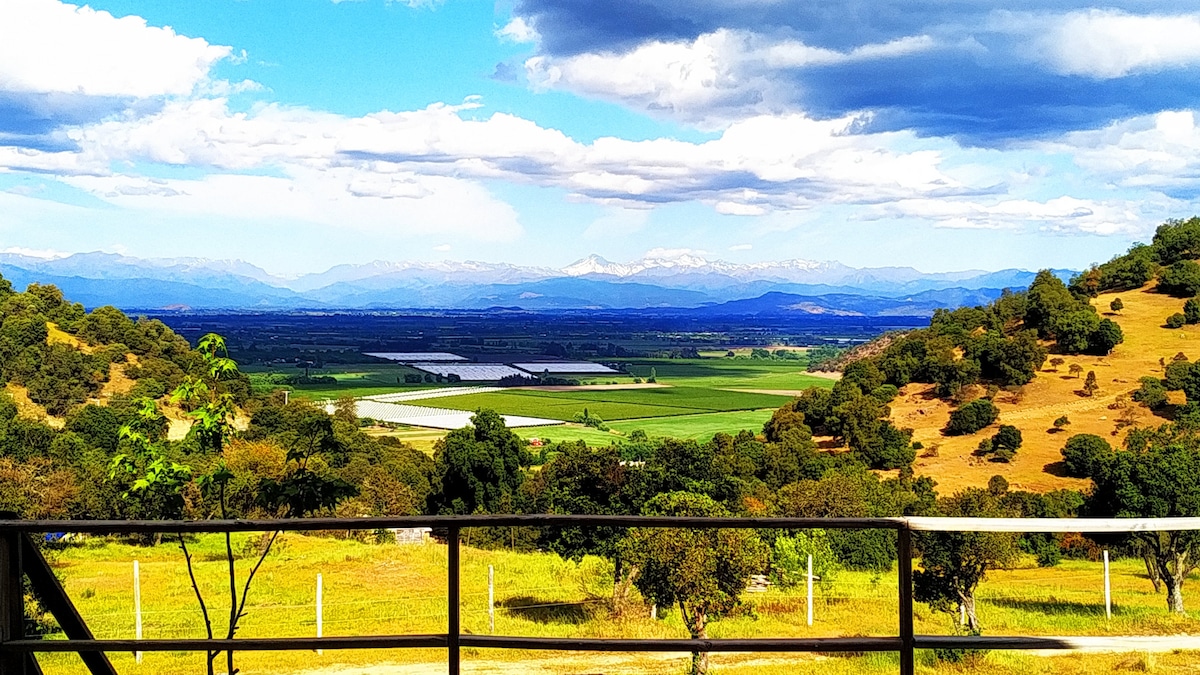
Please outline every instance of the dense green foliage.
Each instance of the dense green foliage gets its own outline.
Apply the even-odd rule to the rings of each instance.
[[[1004,565],[1018,555],[1018,539],[1015,534],[982,532],[920,532],[914,540],[921,552],[921,569],[914,573],[914,599],[931,604],[931,608],[951,614],[960,630],[976,634],[981,630],[976,611],[975,591],[988,571]],[[971,488],[953,497],[939,500],[939,513],[955,517],[1017,517],[1020,512],[992,491]],[[965,626],[958,621],[961,615],[966,617]]]
[[[944,433],[950,435],[965,435],[974,433],[994,423],[1000,414],[998,408],[989,399],[976,399],[965,404],[952,412]]]
[[[1079,449],[1075,450],[1074,468],[1093,480],[1095,487],[1088,500],[1088,514],[1097,516],[1158,518],[1177,517],[1200,517],[1200,429],[1190,423],[1166,424],[1157,429],[1134,429],[1126,437],[1126,450],[1122,452],[1105,452],[1093,440],[1090,454],[1084,455]],[[1168,609],[1179,613],[1184,612],[1182,587],[1189,574],[1200,564],[1200,533],[1189,531],[1139,532],[1128,536],[1144,552],[1149,566],[1153,565],[1166,588]],[[1064,458],[1068,457],[1068,449],[1064,448]]]

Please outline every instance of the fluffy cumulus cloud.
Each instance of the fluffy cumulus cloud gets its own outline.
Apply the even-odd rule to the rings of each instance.
[[[1079,75],[1099,79],[1121,78],[1137,73],[1149,73],[1200,65],[1200,13],[1176,15],[1138,15],[1108,10],[1091,9],[1052,17],[1046,30],[1038,31],[1032,24],[1044,21],[1045,17],[1027,16],[1016,22],[1024,25],[1023,33],[1038,35],[1034,43],[1038,55],[1056,72],[1066,75]]]
[[[1200,92],[1193,68],[1200,63],[1200,5],[1190,0],[1169,14],[1149,14],[1143,2],[1120,0],[1099,11],[1075,0],[994,4],[883,0],[867,7],[849,0],[815,3],[800,0],[746,0],[724,3],[694,3],[681,0],[521,0],[516,14],[538,32],[540,51],[526,62],[529,80],[540,88],[561,88],[707,128],[765,112],[801,112],[820,118],[872,110],[877,129],[912,128],[923,134],[954,136],[975,144],[997,145],[1020,139],[1045,137],[1168,108],[1200,105]]]
[[[1161,73],[1190,73],[1190,47],[1157,47],[1143,35],[1159,25],[1122,11],[1080,12],[1066,5],[958,14],[919,1],[898,16],[873,11],[874,24],[838,3],[797,5],[789,0],[733,0],[714,7],[662,0],[614,0],[601,12],[589,2],[523,1],[496,38],[535,44],[525,72],[534,87],[568,89],[711,129],[705,140],[597,138],[586,143],[519,115],[487,112],[482,100],[352,116],[263,101],[248,108],[232,107],[224,94],[242,86],[213,79],[212,66],[234,52],[142,21],[44,0],[0,2],[0,120],[19,95],[107,102],[76,118],[57,116],[49,133],[0,128],[0,173],[42,174],[117,208],[154,214],[305,223],[351,231],[429,236],[428,246],[450,241],[514,241],[524,232],[520,217],[493,186],[511,184],[552,189],[573,201],[599,205],[599,216],[579,226],[585,241],[609,240],[651,230],[654,209],[669,204],[703,204],[720,223],[738,223],[775,213],[841,214],[843,221],[882,219],[964,229],[1030,229],[1054,232],[1133,236],[1200,195],[1200,137],[1189,104],[1143,114],[1116,96],[1102,106],[1095,86],[1138,87],[1152,93],[1166,89]],[[95,53],[87,66],[12,58],[7,18],[31,19],[29,33],[43,36],[57,27]],[[1068,28],[1089,35],[1119,34],[1104,59],[1047,36]],[[998,88],[993,77],[970,82],[983,68],[1035,73]],[[610,18],[633,11],[580,37],[571,32],[599,14]],[[137,173],[145,165],[189,168],[187,172],[154,171],[165,179]],[[745,238],[736,235],[720,245],[734,251],[751,250]],[[1052,131],[1064,115],[1085,130]],[[1007,139],[988,150],[972,144],[979,138]],[[1185,42],[1189,25],[1182,17],[1172,29]],[[1197,90],[1191,83],[1172,94],[1185,101]]]
[[[149,27],[143,19],[133,16],[117,18],[106,12],[49,0],[6,0],[0,4],[0,139],[43,148],[57,142],[52,133],[61,126],[97,120],[133,105],[136,101],[189,94],[207,82],[213,64],[232,55],[231,47],[210,44],[204,39],[181,36],[169,28]]]

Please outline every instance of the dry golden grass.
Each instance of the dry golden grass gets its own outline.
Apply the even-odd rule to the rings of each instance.
[[[15,404],[20,417],[32,420],[40,421],[56,429],[62,429],[66,422],[61,418],[50,415],[44,407],[32,401],[29,396],[28,391],[25,387],[14,383],[8,383],[3,387]]]
[[[48,328],[47,341],[48,344],[64,344],[88,354],[94,353],[94,349],[77,338],[60,329],[54,322],[47,322],[47,330]]]
[[[1108,357],[1051,354],[1066,361],[1056,369],[1048,361],[1041,372],[1018,393],[1002,392],[994,399],[1001,414],[997,424],[969,436],[947,437],[941,434],[953,406],[930,395],[931,385],[909,385],[892,404],[892,418],[899,426],[914,428],[914,440],[924,444],[913,467],[919,475],[932,476],[945,494],[970,486],[983,487],[992,475],[1003,475],[1014,489],[1042,491],[1064,488],[1083,489],[1088,482],[1060,475],[1061,448],[1070,434],[1087,433],[1103,436],[1116,446],[1121,444],[1128,429],[1118,429],[1118,418],[1124,413],[1133,415],[1138,426],[1155,426],[1167,420],[1130,401],[1128,411],[1118,408],[1118,398],[1137,389],[1140,376],[1163,376],[1159,358],[1169,360],[1180,351],[1192,359],[1200,356],[1200,325],[1173,330],[1163,327],[1166,316],[1182,310],[1182,300],[1153,292],[1151,286],[1135,291],[1103,294],[1092,302],[1100,312],[1120,324],[1126,339]],[[979,441],[994,434],[999,424],[1012,424],[1021,430],[1024,444],[1010,464],[988,462],[972,455]],[[1081,390],[1087,371],[1094,371],[1100,388],[1094,397],[1085,397]],[[1052,433],[1054,420],[1066,414],[1071,423],[1063,432]],[[1117,315],[1109,311],[1109,303],[1119,296],[1126,307]],[[1072,363],[1083,367],[1083,377],[1068,374]],[[1172,394],[1172,402],[1183,402],[1180,394]]]
[[[305,636],[315,633],[315,574],[324,574],[325,635],[416,634],[446,630],[446,548],[442,545],[379,545],[289,533],[265,563],[254,586],[240,637]],[[681,638],[688,635],[675,609],[666,610],[654,621],[641,606],[622,617],[611,616],[602,600],[611,594],[610,568],[590,556],[577,565],[550,554],[481,550],[466,546],[462,549],[462,623],[465,633],[487,634],[487,566],[495,566],[496,634],[535,637]],[[1139,560],[1117,559],[1112,565],[1113,618],[1104,619],[1101,564],[1073,559],[1056,568],[1035,568],[1025,559],[1018,569],[991,572],[979,590],[979,614],[987,635],[1159,635],[1196,634],[1200,620],[1168,614],[1162,594],[1155,594]],[[83,617],[99,638],[133,637],[131,563],[140,560],[146,638],[199,637],[204,631],[177,545],[135,546],[93,538],[55,554],[55,565]],[[815,625],[806,627],[804,587],[746,594],[749,611],[732,613],[709,624],[712,638],[895,635],[898,629],[896,573],[842,572],[816,588]],[[598,654],[466,649],[463,672],[539,675],[614,673],[681,673],[687,656],[678,654]],[[245,675],[295,672],[354,675],[426,675],[445,671],[445,653],[437,650],[343,651],[239,654],[238,663]],[[968,674],[1091,673],[1144,670],[1148,662],[1153,672],[1185,672],[1196,656],[1167,653],[1149,655],[1085,654],[1054,656],[993,652],[971,667],[935,663],[929,653],[920,654],[923,673]],[[895,654],[846,657],[799,654],[713,654],[713,673],[896,673]],[[219,628],[226,622],[225,568],[220,537],[206,534],[188,545],[196,559],[196,572]],[[174,675],[203,672],[199,655],[148,653],[142,665],[123,652],[112,657],[120,673]],[[950,618],[918,602],[913,616],[920,634],[946,634],[950,628]],[[81,675],[77,657],[56,655],[42,658],[46,675]],[[1200,606],[1200,592],[1185,586],[1185,603],[1194,614]],[[242,579],[254,561],[247,555],[235,564]],[[234,536],[236,551],[245,551],[251,534]]]

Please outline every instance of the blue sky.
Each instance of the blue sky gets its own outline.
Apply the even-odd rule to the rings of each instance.
[[[901,265],[927,270],[1080,267],[1148,239],[1159,222],[1200,212],[1200,136],[1193,111],[1200,102],[1200,2],[1169,3],[987,2],[739,0],[516,0],[508,3],[455,0],[98,0],[83,7],[50,0],[6,0],[0,4],[0,251],[49,256],[97,249],[144,257],[239,258],[290,275],[371,260],[479,260],[560,267],[593,252],[620,261],[687,251],[737,262],[805,258],[865,266]]]

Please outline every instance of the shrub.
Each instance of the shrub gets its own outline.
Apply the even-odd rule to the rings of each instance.
[[[1165,324],[1168,328],[1177,329],[1182,327],[1185,325],[1186,321],[1185,315],[1181,313],[1175,313],[1167,317]]]
[[[999,412],[995,405],[990,401],[985,399],[977,399],[966,404],[951,413],[950,419],[945,430],[946,435],[964,435],[974,433],[990,425],[998,418]]]

